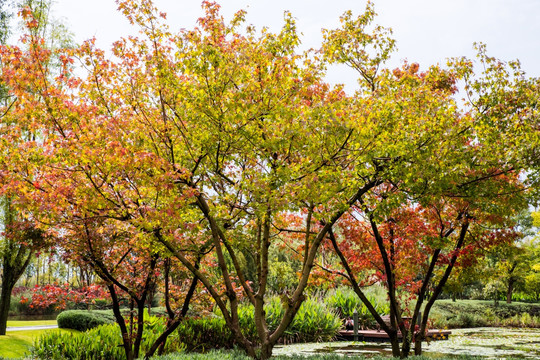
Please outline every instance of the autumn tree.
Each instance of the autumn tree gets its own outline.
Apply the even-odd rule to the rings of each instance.
[[[17,281],[23,274],[34,255],[35,251],[44,245],[44,239],[43,232],[36,228],[32,220],[22,217],[17,208],[17,194],[9,191],[0,191],[0,208],[2,227],[2,235],[0,241],[0,255],[2,272],[1,281],[2,279],[0,298],[0,335],[6,335],[7,321],[11,299],[11,293]],[[11,29],[9,22],[11,17],[10,7],[14,4],[6,1],[0,1],[0,44],[5,45]],[[15,102],[9,92],[9,88],[6,82],[0,82],[0,100],[4,108],[9,109]],[[2,157],[8,159],[11,155],[10,151],[2,151]],[[2,134],[4,143],[11,140],[6,137],[7,133],[3,130]],[[2,178],[6,179],[7,168],[2,167]],[[11,124],[3,122],[3,129]]]
[[[31,143],[21,151],[19,166],[31,165],[32,171],[18,173],[21,183],[28,185],[27,202],[33,204],[43,223],[63,224],[102,219],[121,228],[128,225],[146,239],[153,238],[202,282],[222,312],[237,341],[252,356],[256,357],[256,348],[260,346],[262,358],[267,358],[299,308],[320,243],[335,221],[355,202],[377,184],[381,166],[356,171],[354,163],[364,147],[369,147],[369,129],[349,118],[348,125],[341,125],[341,119],[347,119],[347,108],[341,108],[344,94],[340,88],[332,90],[322,82],[323,66],[308,55],[296,52],[299,42],[292,17],[287,15],[283,30],[275,35],[264,29],[259,35],[249,26],[242,35],[238,30],[243,18],[243,11],[237,14],[230,25],[225,24],[215,4],[205,3],[206,16],[199,21],[200,28],[173,35],[159,23],[156,11],[150,2],[125,2],[119,3],[129,20],[141,26],[145,39],[124,39],[114,45],[115,62],[109,59],[89,41],[74,52],[61,52],[61,73],[53,79],[44,76],[40,64],[51,54],[40,46],[40,38],[29,38],[33,50],[25,53],[16,48],[4,49],[11,67],[4,73],[20,100],[9,114],[23,126],[37,126],[44,134],[40,145]],[[303,208],[309,203],[327,222],[315,236],[307,224],[305,260],[296,288],[284,302],[285,315],[277,329],[268,329],[264,309],[267,293],[269,250],[276,233],[271,223],[277,215]],[[240,292],[254,305],[259,343],[251,343],[240,328],[237,310]],[[193,263],[208,242],[223,282],[217,285]],[[256,281],[248,283],[241,264],[239,248],[252,252],[257,264]],[[75,55],[89,71],[87,79],[76,79],[71,70]],[[51,164],[46,170],[38,164]]]
[[[385,242],[375,229],[403,204],[445,205],[444,198],[457,198],[445,217],[443,237],[451,237],[456,251],[449,255],[449,265],[460,250],[473,216],[466,201],[458,202],[461,195],[489,199],[492,192],[516,181],[516,174],[537,155],[529,140],[520,143],[521,162],[511,155],[505,168],[491,155],[499,150],[506,155],[515,121],[513,114],[532,115],[522,110],[535,87],[524,79],[517,88],[524,90],[510,107],[476,116],[461,112],[454,98],[456,81],[467,80],[476,104],[501,104],[500,92],[491,91],[492,82],[475,81],[470,63],[462,59],[446,70],[436,66],[421,74],[414,63],[394,72],[383,68],[395,46],[387,29],[371,25],[375,15],[372,4],[355,20],[349,12],[342,17],[343,28],[328,32],[321,52],[302,52],[293,16],[286,14],[283,28],[277,33],[244,25],[244,12],[239,12],[226,24],[216,3],[203,2],[204,14],[194,29],[171,33],[150,0],[117,2],[128,20],[140,28],[141,36],[122,39],[113,45],[112,57],[96,47],[92,39],[77,48],[55,51],[61,70],[52,77],[42,65],[53,55],[38,36],[26,37],[28,49],[3,48],[4,80],[18,100],[8,113],[18,129],[28,127],[40,132],[40,142],[24,141],[12,166],[17,170],[12,182],[21,191],[27,210],[59,235],[89,226],[93,238],[105,240],[127,252],[131,245],[187,268],[212,297],[239,345],[251,356],[266,359],[300,307],[322,244],[345,214],[360,210],[368,220],[380,249]],[[281,239],[287,241],[287,234],[295,234],[295,242],[303,247],[297,261],[302,265],[293,288],[281,296],[285,314],[276,328],[269,328],[265,315],[271,254]],[[323,81],[328,62],[347,63],[359,72],[361,90],[349,97],[340,86],[332,88]],[[253,304],[257,340],[248,340],[239,323],[238,306],[242,298]],[[397,305],[393,310],[391,333],[406,332]],[[290,214],[299,214],[303,220],[298,227],[282,221]],[[212,273],[197,263],[202,258],[214,266]],[[392,274],[387,256],[382,255],[386,274]],[[530,123],[523,120],[521,132],[530,134]],[[254,260],[255,271],[247,272],[245,264]],[[495,179],[492,186],[484,187],[483,179]],[[85,73],[77,77],[76,64],[80,64]],[[82,241],[80,253],[91,251]],[[113,241],[114,234],[130,233]],[[98,262],[106,253],[95,255]]]
[[[435,65],[420,73],[418,64],[407,64],[393,71],[381,70],[372,63],[380,59],[367,45],[379,46],[380,37],[371,36],[365,31],[374,15],[355,18],[347,12],[342,18],[342,28],[326,32],[325,54],[331,61],[346,64],[358,71],[361,88],[355,99],[369,99],[380,106],[370,108],[370,115],[385,127],[375,134],[375,139],[385,144],[385,148],[375,149],[372,160],[389,165],[380,184],[361,201],[350,216],[357,216],[364,229],[357,236],[371,239],[371,246],[364,240],[362,251],[374,251],[369,258],[387,288],[390,305],[390,322],[385,323],[364,295],[353,268],[355,259],[347,257],[337,237],[347,232],[348,224],[337,223],[345,228],[339,233],[339,227],[329,234],[352,286],[382,328],[389,334],[394,356],[407,357],[414,339],[416,353],[420,355],[430,311],[460,256],[468,247],[493,244],[506,234],[495,231],[498,227],[511,226],[511,217],[524,206],[525,191],[535,187],[538,161],[536,142],[538,118],[535,96],[538,86],[537,79],[526,79],[517,62],[504,63],[487,56],[483,45],[478,46],[481,74],[475,75],[472,61],[461,59],[450,60],[447,70]],[[403,320],[404,309],[398,295],[398,287],[405,284],[410,287],[417,300],[408,323]],[[458,82],[464,83],[465,100],[458,99]],[[410,207],[409,217],[400,221],[395,220],[406,213],[402,207]],[[494,227],[492,233],[481,231],[482,226]],[[434,276],[437,265],[443,269],[439,278]],[[410,127],[423,127],[423,131],[416,133]],[[406,230],[416,224],[421,226],[414,231]],[[403,341],[400,348],[398,332],[402,333]],[[525,169],[531,172],[527,178],[523,177]],[[414,330],[418,321],[419,331]]]

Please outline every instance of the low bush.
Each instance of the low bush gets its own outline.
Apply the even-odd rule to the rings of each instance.
[[[62,312],[57,316],[57,323],[60,328],[72,329],[80,331],[85,331],[102,325],[115,323],[115,319],[112,313],[113,312],[105,311],[70,310]]]
[[[33,306],[31,300],[33,292],[32,288],[18,287],[13,290],[10,303],[9,314],[10,317],[42,316],[52,315],[56,312],[54,306],[38,307]]]
[[[286,331],[284,339],[288,342],[321,342],[330,340],[335,336],[342,326],[342,322],[338,315],[320,300],[311,298],[304,301],[288,329]],[[277,327],[277,323],[273,326]]]
[[[217,317],[200,318],[202,319],[187,318],[180,324],[176,332],[185,345],[188,351],[197,351],[204,352],[213,349],[223,348],[224,349],[229,349],[233,347],[234,343],[234,339],[231,332],[226,326],[224,319]]]
[[[112,310],[67,310],[62,312],[57,316],[58,326],[61,328],[65,328],[84,331],[95,327],[101,325],[114,323],[116,320]],[[168,315],[164,307],[157,307],[151,309],[152,316],[164,317]],[[129,309],[123,308],[121,311],[126,319],[129,317]],[[147,309],[145,309],[145,319],[149,317]]]

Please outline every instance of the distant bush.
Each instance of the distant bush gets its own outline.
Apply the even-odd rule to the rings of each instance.
[[[60,313],[57,317],[57,321],[59,328],[72,329],[80,331],[85,331],[102,325],[115,323],[115,319],[111,311],[97,311],[75,310],[68,310]]]
[[[185,344],[188,351],[194,351],[205,352],[211,349],[220,349],[218,348],[228,349],[232,348],[234,344],[234,339],[231,332],[226,326],[224,319],[220,317],[209,317],[199,319],[187,318],[180,324],[176,332]]]
[[[505,304],[501,303],[496,306],[491,302],[485,301],[480,301],[462,300],[455,302],[445,300],[436,302],[430,315],[430,318],[435,328],[457,328],[476,327],[491,326],[525,327],[540,328],[540,305],[519,303]]]

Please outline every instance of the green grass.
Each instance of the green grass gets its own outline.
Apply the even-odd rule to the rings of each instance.
[[[30,321],[15,320],[11,321],[7,321],[7,327],[18,327],[35,326],[56,325],[58,325],[57,324],[56,320],[36,320]]]
[[[44,330],[17,331],[9,332],[9,330],[5,336],[0,336],[0,357],[19,359],[29,354],[30,347],[33,345],[34,339],[38,338],[42,334],[46,332],[55,331],[71,332],[73,330],[55,329],[48,329]]]

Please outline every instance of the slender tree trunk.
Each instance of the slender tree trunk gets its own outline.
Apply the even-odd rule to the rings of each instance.
[[[266,342],[260,346],[260,360],[265,360],[269,359],[272,355],[272,353],[274,345],[269,343],[270,342]]]
[[[514,282],[511,278],[508,283],[508,285],[506,295],[506,303],[510,304],[512,301],[512,297],[514,285]]]
[[[37,257],[36,266],[36,283],[35,285],[39,286],[40,274],[40,265],[41,267],[40,261],[40,257]]]
[[[6,335],[7,321],[8,318],[11,299],[11,292],[13,288],[10,283],[10,282],[3,278],[1,289],[0,300],[0,335]]]
[[[108,285],[109,292],[113,303],[113,313],[115,317],[116,321],[120,328],[122,336],[123,341],[122,345],[124,349],[126,357],[126,360],[133,360],[135,359],[133,355],[132,349],[132,345],[128,330],[125,324],[125,320],[120,311],[120,306],[114,285]]]
[[[454,249],[454,253],[451,258],[450,262],[447,266],[441,279],[437,285],[425,307],[419,331],[419,335],[415,337],[415,355],[420,356],[422,353],[422,343],[425,339],[425,335],[430,312],[433,305],[442,291],[443,288],[446,283],[457,260],[459,250],[461,250],[470,224],[465,213],[464,212],[465,220],[461,225],[460,233]]]
[[[400,344],[397,330],[393,329],[387,333],[389,336],[390,341],[392,350],[392,353],[393,357],[400,357]]]
[[[0,335],[6,335],[7,321],[11,299],[11,293],[16,283],[27,267],[31,259],[33,252],[22,247],[12,246],[10,250],[2,258],[3,263],[2,276],[2,283],[0,297]]]
[[[415,332],[407,331],[407,333],[403,334],[401,348],[401,352],[400,357],[402,358],[406,358],[408,357],[410,353],[412,340]]]

